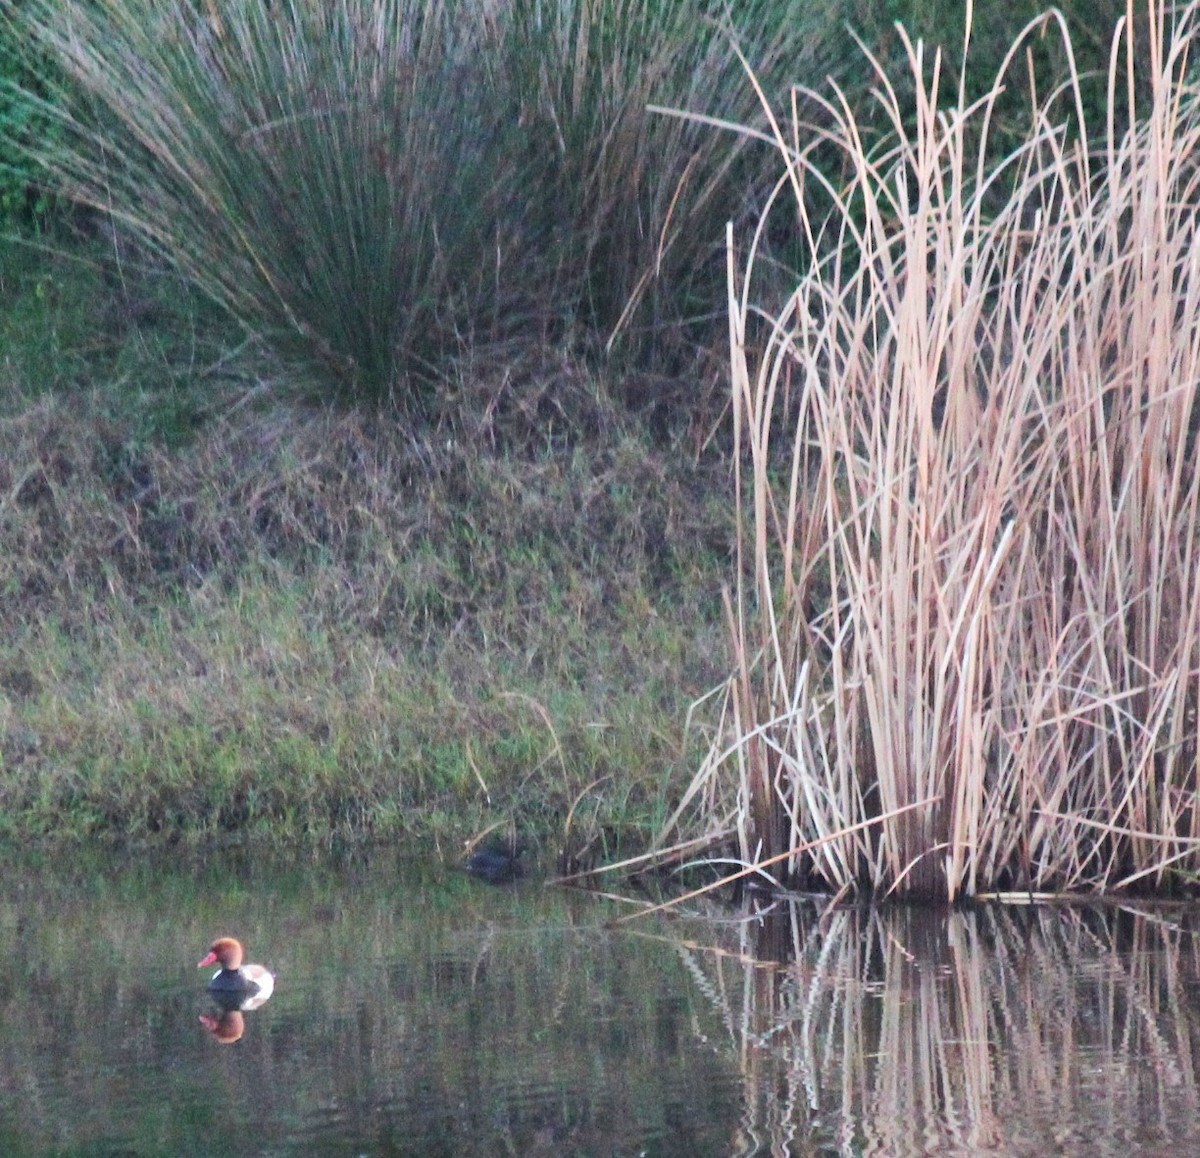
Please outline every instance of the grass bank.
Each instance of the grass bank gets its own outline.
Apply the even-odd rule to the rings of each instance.
[[[409,835],[450,839],[500,820],[562,836],[568,820],[574,853],[607,854],[616,835],[648,837],[697,756],[681,729],[691,699],[718,679],[724,651],[717,596],[732,537],[721,464],[678,451],[690,434],[655,441],[648,415],[611,402],[603,379],[559,357],[466,363],[442,383],[477,420],[414,428],[387,412],[334,410],[276,392],[270,355],[252,348],[223,350],[220,333],[170,280],[143,279],[122,298],[93,241],[75,239],[74,257],[10,248],[2,282],[4,412],[0,422],[0,757],[0,823],[8,836],[185,837],[248,831],[280,836]],[[113,321],[131,296],[139,306],[123,326]]]
[[[788,87],[814,60],[800,25],[755,22],[815,5],[548,5],[418,3],[173,5],[0,0],[8,40],[43,87],[3,86],[55,129],[15,149],[87,213],[86,265],[26,277],[11,312],[54,340],[30,345],[12,328],[2,485],[9,630],[4,728],[10,823],[29,831],[434,831],[518,815],[571,829],[590,855],[620,828],[708,838],[791,883],[952,899],[987,891],[1166,886],[1200,872],[1196,753],[1200,475],[1195,469],[1195,97],[1192,5],[1118,3],[1117,38],[1098,75],[1084,76],[1061,13],[1031,24],[1009,52],[981,22],[983,82],[948,55],[891,32],[842,89]],[[720,676],[725,643],[737,669],[699,774],[684,791],[686,706]],[[711,390],[727,220],[730,397]],[[182,289],[223,307],[226,329]],[[78,328],[93,300],[108,312]]]

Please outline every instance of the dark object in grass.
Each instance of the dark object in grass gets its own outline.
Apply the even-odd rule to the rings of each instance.
[[[525,847],[520,844],[500,843],[486,845],[473,852],[466,861],[466,870],[471,875],[492,884],[499,885],[514,881],[525,875],[526,867],[520,860]]]

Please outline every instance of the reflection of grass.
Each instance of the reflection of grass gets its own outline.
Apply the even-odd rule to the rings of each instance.
[[[937,912],[901,908],[829,912],[817,934],[815,914],[779,907],[770,918],[720,942],[720,952],[688,951],[693,974],[730,1026],[729,1050],[743,1058],[747,1130],[772,1141],[771,1152],[847,1145],[848,1138],[885,1154],[977,1152],[1035,1155],[1057,1150],[1062,1137],[1085,1138],[1080,1153],[1118,1152],[1133,1139],[1187,1147],[1200,1128],[1200,1095],[1193,1052],[1200,1018],[1188,995],[1200,980],[1200,960],[1186,914],[1145,911],[1053,907]],[[774,972],[756,960],[764,951],[784,963]]]
[[[536,1153],[539,1131],[553,1132],[556,1153],[638,1153],[648,1137],[667,1137],[681,1090],[703,1089],[685,1126],[697,1142],[691,1153],[718,1153],[735,1111],[727,1062],[697,1040],[696,1032],[717,1033],[717,1019],[687,993],[677,956],[659,943],[596,929],[605,911],[565,890],[496,889],[379,851],[294,860],[252,847],[199,859],[80,857],[50,865],[6,859],[0,892],[0,933],[11,938],[19,929],[24,950],[0,996],[0,1062],[19,1079],[0,1088],[0,1120],[20,1123],[7,1155],[79,1151],[90,1137],[136,1153],[205,1154],[214,1135],[228,1152]],[[251,1017],[235,1053],[218,1049],[195,1023],[206,1004],[203,973],[193,967],[213,936],[226,930],[244,937],[254,959],[272,967],[280,977],[272,1001]]]

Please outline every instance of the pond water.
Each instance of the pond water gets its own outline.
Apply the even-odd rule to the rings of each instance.
[[[0,1155],[692,1155],[811,1154],[1174,1155],[1200,1152],[1200,914],[1190,909],[993,908],[953,913],[817,909],[780,903],[764,914],[712,911],[607,925],[631,906],[531,881],[496,889],[457,872],[378,851],[301,857],[236,851],[168,859],[92,854],[7,858],[0,883],[0,924],[8,956],[0,980]],[[221,1020],[196,964],[217,934],[235,934],[278,978],[274,995],[259,1009]]]

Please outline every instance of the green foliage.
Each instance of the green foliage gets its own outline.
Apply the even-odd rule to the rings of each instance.
[[[231,360],[230,340],[242,337],[210,308],[169,273],[141,269],[136,259],[123,260],[124,242],[83,237],[82,230],[52,213],[40,221],[36,236],[27,227],[0,239],[0,414],[10,417],[23,412],[33,400],[57,392],[92,387],[102,391],[129,424],[132,442],[179,446],[190,440],[203,420],[224,366]],[[242,356],[239,371],[250,367],[249,358]]]
[[[966,108],[989,93],[1001,64],[1022,29],[1045,15],[1051,6],[1041,0],[1009,0],[1005,3],[975,3],[970,33],[969,55],[964,73],[965,5],[944,4],[935,0],[847,0],[842,4],[843,30],[853,28],[892,79],[906,72],[905,50],[898,26],[902,26],[914,42],[919,39],[926,44],[925,75],[931,71],[934,51],[940,51],[949,80],[941,87],[947,107],[957,100],[958,79],[963,78]],[[1071,38],[1070,52],[1056,27],[1047,23],[1045,31],[1026,40],[1005,82],[1006,88],[998,103],[998,125],[990,142],[996,156],[1013,151],[1028,137],[1031,111],[1073,73],[1079,76],[1087,125],[1094,138],[1103,133],[1107,111],[1106,77],[1113,32],[1127,12],[1127,0],[1064,0],[1056,6]],[[857,52],[846,53],[845,34],[829,28],[832,55],[839,60],[853,59],[857,80],[847,71],[837,78],[848,88],[852,105],[872,123],[867,100],[869,87],[879,81]],[[1138,45],[1146,46],[1145,3],[1135,5]],[[913,75],[896,81],[903,100],[911,102]],[[1063,103],[1057,111],[1078,132],[1073,106]],[[890,127],[882,117],[875,125],[885,136]]]
[[[3,352],[3,372],[25,395],[68,385],[84,370],[87,343],[95,329],[94,311],[99,287],[91,269],[81,264],[55,262],[31,244],[0,238],[0,348]],[[5,214],[10,223],[13,215]]]
[[[53,66],[47,55],[29,50],[22,26],[12,18],[11,7],[20,5],[20,0],[12,0],[0,10],[0,229],[30,226],[44,217],[51,205],[50,197],[42,186],[43,174],[30,153],[35,144],[53,138],[57,132],[55,117],[42,106]]]
[[[772,174],[768,154],[748,133],[721,131],[717,125],[766,127],[756,92],[734,47],[741,51],[772,98],[781,97],[794,72],[815,66],[802,36],[809,22],[800,4],[751,1],[731,6],[710,0],[668,4],[647,0],[610,4],[557,0],[551,3],[513,4],[502,60],[513,70],[512,87],[519,94],[539,188],[538,210],[557,231],[552,249],[559,305],[601,341],[643,354],[650,348],[673,349],[680,325],[714,310],[724,270],[725,222],[745,218],[761,200]],[[711,333],[710,316],[699,334]]]
[[[223,6],[218,28],[195,5],[133,0],[97,5],[80,0],[0,0],[82,97],[68,104],[59,88],[44,109],[57,115],[57,136],[26,148],[75,197],[121,219],[153,250],[251,328],[267,335],[317,382],[418,408],[429,402],[426,384],[463,346],[496,339],[574,334],[597,346],[617,335],[636,352],[666,346],[681,320],[716,307],[725,221],[753,207],[771,160],[749,137],[649,108],[653,104],[731,123],[761,118],[753,88],[732,47],[736,41],[773,89],[804,60],[803,23],[767,0],[727,9],[711,0],[672,4],[499,4],[484,11],[465,0],[367,0],[337,5],[301,0],[287,6],[237,0]]]

